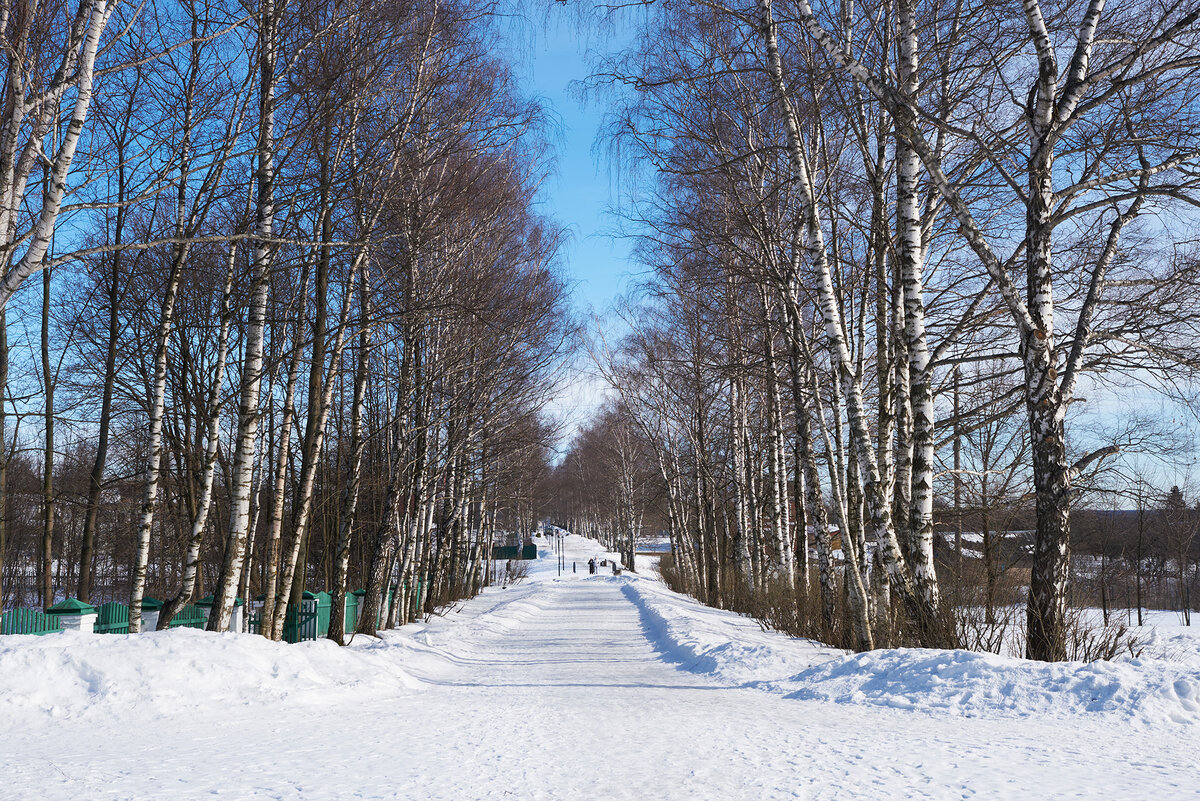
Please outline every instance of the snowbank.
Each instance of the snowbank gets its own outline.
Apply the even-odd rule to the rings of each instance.
[[[67,632],[38,636],[0,636],[0,719],[13,728],[32,717],[73,717],[110,714],[116,709],[134,707],[149,714],[170,715],[213,704],[241,706],[287,702],[331,703],[347,694],[369,691],[388,693],[420,685],[383,653],[388,649],[377,640],[359,639],[357,647],[341,648],[326,640],[292,645],[272,642],[254,635],[218,634],[184,628],[136,635],[95,635]]]
[[[1110,713],[1135,724],[1200,723],[1200,673],[1185,666],[1148,660],[1043,663],[957,650],[899,649],[857,654],[810,668],[781,683],[781,688],[794,687],[788,697],[848,704],[863,704],[946,713],[969,717],[1066,716],[1083,713]]]
[[[1112,715],[1138,725],[1200,723],[1200,638],[1191,631],[1155,630],[1141,658],[1089,663],[1072,662],[1051,664],[959,650],[899,649],[850,654],[821,644],[764,631],[752,620],[680,596],[651,580],[622,578],[624,594],[640,609],[647,635],[666,658],[693,672],[710,675],[726,683],[756,687],[797,699],[913,710],[964,717],[1065,717],[1082,714]]]
[[[606,580],[622,582],[622,591],[639,609],[647,635],[665,658],[692,672],[710,674],[728,683],[742,685],[776,681],[795,672],[797,668],[819,664],[839,657],[846,652],[812,641],[788,637],[775,632],[764,631],[754,620],[733,613],[708,607],[695,600],[675,593],[659,583],[645,579],[620,577]]]

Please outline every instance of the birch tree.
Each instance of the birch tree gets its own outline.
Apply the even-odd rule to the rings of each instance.
[[[1024,214],[1022,240],[1005,254],[1003,243],[988,235],[965,183],[930,144],[914,121],[928,116],[917,98],[871,69],[837,42],[806,0],[796,0],[799,22],[828,58],[868,88],[888,108],[901,138],[915,151],[1007,308],[1023,359],[1038,518],[1033,575],[1029,594],[1027,656],[1045,660],[1064,660],[1072,482],[1085,467],[1112,452],[1108,447],[1070,460],[1066,440],[1066,410],[1089,363],[1084,354],[1107,348],[1102,307],[1126,280],[1143,283],[1166,276],[1113,276],[1125,230],[1140,216],[1146,203],[1191,197],[1194,187],[1189,169],[1198,153],[1186,100],[1196,65],[1192,49],[1200,9],[1183,2],[1152,10],[1135,4],[1108,10],[1102,0],[1070,5],[1049,14],[1037,0],[1025,2],[1012,20],[1001,16],[1000,33],[1012,60],[976,67],[988,79],[1014,87],[1011,114],[990,127],[982,141],[989,163]],[[1100,242],[1077,267],[1085,277],[1077,300],[1063,294],[1062,258],[1055,255],[1072,231],[1091,227]],[[1074,322],[1061,340],[1056,337],[1055,310],[1073,312]],[[1164,355],[1151,338],[1122,344],[1156,358]],[[1024,288],[1011,277],[1016,264],[1024,267]],[[974,136],[946,122],[937,121],[954,135]],[[1060,71],[1060,50],[1070,55],[1065,70]],[[1007,163],[1019,165],[1019,173],[1009,173]]]

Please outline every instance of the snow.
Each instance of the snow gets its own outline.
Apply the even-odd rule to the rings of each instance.
[[[564,538],[567,572],[560,578],[546,538],[527,579],[446,610],[445,614],[340,648],[328,643],[275,644],[250,635],[216,635],[186,629],[132,636],[62,634],[0,637],[0,799],[189,799],[218,796],[239,799],[656,799],[1033,798],[1200,799],[1195,772],[1200,716],[1200,637],[1163,614],[1141,658],[1108,663],[1047,665],[959,651],[895,650],[856,655],[762,630],[753,621],[679,597],[654,580],[654,558],[638,558],[647,576],[586,575],[589,557],[613,558],[593,542],[569,535]]]
[[[826,662],[842,656],[844,652],[812,641],[789,638],[765,631],[753,620],[708,607],[672,592],[662,585],[648,581],[628,581],[621,578],[620,589],[640,612],[645,633],[665,659],[689,671],[706,674],[729,684],[746,686],[775,681],[797,669]]]
[[[791,698],[820,700],[842,704],[874,705],[964,717],[1069,717],[1082,713],[1104,713],[1118,721],[1146,726],[1200,722],[1200,641],[1186,631],[1173,631],[1165,620],[1150,638],[1141,659],[1049,664],[983,653],[921,649],[879,650],[862,654],[848,654],[821,644],[762,631],[754,621],[704,606],[650,582],[623,582],[622,590],[643,614],[644,628],[664,657],[691,671],[708,674],[728,683],[783,693]]]
[[[143,712],[161,717],[183,714],[199,705],[268,705],[343,695],[349,702],[365,693],[420,686],[392,658],[385,657],[378,641],[352,649],[342,649],[328,641],[307,642],[291,646],[248,635],[210,633],[186,628],[135,635],[95,635],[73,632],[34,637],[17,635],[0,637],[0,675],[5,679],[0,695],[0,717],[10,720],[80,718],[95,719],[118,715],[135,705]]]
[[[788,697],[857,705],[868,704],[970,717],[1055,717],[1070,718],[1081,713],[1099,713],[1114,719],[1115,725],[1130,724],[1151,728],[1173,724],[1194,724],[1200,716],[1200,674],[1179,666],[1139,660],[1107,662],[1046,664],[981,653],[914,649],[874,651],[816,666],[794,676],[782,685],[798,686]]]

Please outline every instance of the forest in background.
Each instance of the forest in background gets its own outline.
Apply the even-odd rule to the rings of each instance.
[[[1200,348],[1196,209],[1200,195],[1200,4],[1190,1],[903,0],[857,3],[764,0],[733,4],[700,1],[639,6],[632,45],[600,63],[588,89],[613,101],[606,136],[629,181],[621,212],[648,274],[617,313],[619,335],[598,333],[593,356],[614,397],[556,469],[557,513],[568,527],[594,535],[609,533],[631,561],[639,533],[667,531],[673,554],[664,572],[672,586],[791,631],[859,650],[900,645],[984,648],[1015,636],[1029,658],[1052,661],[1121,651],[1120,632],[1081,630],[1079,607],[1143,604],[1152,573],[1156,604],[1189,610],[1198,577],[1195,501],[1159,477],[1188,475],[1192,444],[1177,416],[1194,417],[1194,381]]]
[[[279,639],[287,608],[307,589],[326,589],[335,597],[330,637],[340,642],[346,590],[367,588],[360,628],[374,633],[380,602],[392,585],[408,589],[389,610],[385,625],[400,623],[486,585],[491,545],[530,534],[536,523],[532,488],[547,469],[555,433],[544,410],[576,335],[559,257],[566,232],[534,206],[549,161],[547,112],[519,87],[492,6],[451,2],[261,2],[251,6],[202,0],[158,0],[136,5],[115,0],[14,0],[2,6],[4,96],[0,132],[0,214],[5,270],[0,290],[0,599],[5,607],[49,605],[64,597],[129,603],[134,633],[144,597],[164,599],[160,628],[196,597],[214,595],[210,630],[227,629],[235,599],[263,596],[261,634]]]

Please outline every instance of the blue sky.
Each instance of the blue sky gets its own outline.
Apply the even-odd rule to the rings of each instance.
[[[607,211],[617,201],[616,190],[602,146],[597,147],[597,136],[606,109],[598,102],[581,103],[572,92],[571,84],[589,76],[589,47],[611,47],[620,37],[588,41],[581,35],[566,9],[553,4],[545,20],[514,22],[512,36],[525,91],[541,98],[557,122],[558,135],[554,140],[557,170],[544,186],[540,198],[544,212],[569,228],[572,237],[565,251],[564,266],[572,287],[573,302],[580,315],[605,315],[615,298],[627,289],[629,276],[638,269],[630,260],[630,242],[612,234],[618,223]],[[579,355],[548,411],[561,422],[560,453],[610,393],[586,354]]]
[[[571,93],[571,83],[585,79],[589,72],[587,46],[597,47],[597,42],[586,42],[564,9],[553,6],[546,21],[528,22],[515,43],[524,56],[521,72],[528,92],[541,97],[559,123],[559,135],[556,140],[557,170],[540,193],[545,212],[569,227],[573,236],[566,253],[567,272],[573,280],[576,305],[585,312],[590,308],[603,315],[616,295],[625,290],[627,274],[636,271],[629,261],[629,243],[610,235],[616,221],[605,213],[616,200],[614,187],[602,148],[594,148],[605,109],[594,100],[585,106]]]

